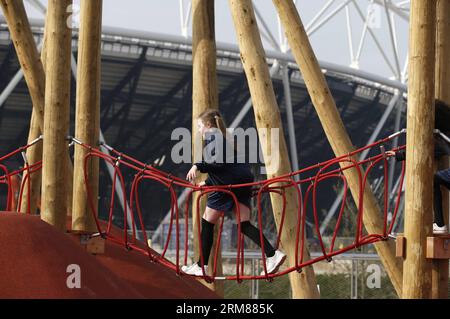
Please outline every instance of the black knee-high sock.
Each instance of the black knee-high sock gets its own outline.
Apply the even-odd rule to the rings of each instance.
[[[260,247],[261,247],[260,236],[259,230],[248,221],[244,221],[246,222],[241,222],[241,232],[251,239],[254,242]],[[264,246],[265,253],[267,257],[271,257],[275,255],[275,250],[273,247],[263,234]]]
[[[441,179],[438,174],[434,174],[434,213],[435,211],[434,218],[434,222],[440,227],[444,226],[445,224],[443,215],[442,202],[442,195],[440,186],[443,184]]]
[[[215,224],[211,223],[204,219],[202,219],[201,234],[201,242],[202,246],[201,248],[203,259],[204,265],[208,265],[208,263],[213,242],[214,234],[214,228]],[[201,256],[199,256],[198,265],[201,266]]]

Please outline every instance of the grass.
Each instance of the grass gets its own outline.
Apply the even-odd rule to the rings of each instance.
[[[320,288],[321,296],[322,299],[351,299],[351,279],[349,274],[333,274],[327,275],[321,274],[316,276],[317,282]],[[395,291],[388,277],[384,276],[381,277],[381,287],[371,289],[367,287],[366,282],[367,276],[365,275],[358,278],[358,298],[363,299],[392,299],[397,298]],[[275,279],[272,283],[264,280],[259,280],[259,299],[286,299],[290,298],[290,285],[288,276],[284,276]],[[251,281],[246,281],[240,284],[233,281],[227,281],[225,284],[225,298],[234,299],[246,299],[250,298],[250,293]]]

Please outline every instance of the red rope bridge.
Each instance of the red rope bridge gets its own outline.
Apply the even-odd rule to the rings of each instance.
[[[100,235],[106,239],[123,246],[127,249],[137,251],[148,256],[150,261],[159,263],[173,270],[179,275],[183,275],[181,268],[182,262],[187,265],[189,240],[188,231],[184,231],[184,248],[180,244],[180,224],[184,222],[184,229],[188,230],[190,206],[194,192],[198,193],[196,211],[192,214],[200,226],[199,203],[202,197],[211,192],[222,192],[231,196],[236,204],[236,220],[240,220],[240,212],[236,197],[231,190],[238,187],[251,186],[253,190],[253,196],[257,196],[257,213],[261,243],[261,256],[264,274],[255,276],[245,275],[244,262],[244,238],[238,222],[238,233],[235,275],[223,277],[216,276],[218,255],[223,227],[224,218],[221,218],[212,274],[207,275],[203,267],[204,279],[211,282],[215,280],[233,280],[262,279],[271,280],[275,277],[282,276],[294,271],[301,272],[303,268],[323,260],[331,261],[334,256],[365,245],[387,240],[392,232],[399,207],[405,171],[405,163],[403,162],[399,186],[396,192],[396,203],[392,219],[388,223],[388,200],[389,194],[388,183],[384,183],[383,233],[374,234],[364,234],[363,229],[364,211],[363,202],[368,176],[375,166],[382,165],[384,170],[384,180],[388,181],[388,161],[389,155],[384,152],[384,145],[405,131],[401,131],[386,138],[342,156],[294,172],[269,179],[252,183],[214,186],[197,186],[118,151],[105,144],[101,145],[110,151],[109,155],[74,138],[68,138],[73,142],[89,150],[84,160],[84,174],[88,200]],[[264,250],[263,231],[263,218],[261,201],[263,193],[273,193],[282,197],[283,205],[277,236],[276,247],[283,244],[281,240],[285,224],[286,206],[286,191],[289,187],[294,189],[297,196],[297,223],[295,227],[295,256],[290,256],[296,263],[275,274],[267,274]],[[169,190],[171,200],[170,209],[170,224],[163,251],[159,254],[149,247],[139,196],[139,185],[147,180],[157,182]],[[318,187],[321,183],[333,179],[342,180],[344,192],[342,201],[331,239],[331,243],[327,248],[321,235],[316,202]],[[92,197],[88,176],[88,164],[93,157],[104,160],[107,165],[111,165],[114,170],[109,208],[109,215],[106,229],[102,229],[98,217],[98,213]],[[28,198],[30,194],[30,175],[42,168],[42,161],[29,166],[24,154],[27,149],[42,139],[40,138],[27,145],[22,147],[0,159],[0,167],[4,173],[0,178],[0,184],[6,184],[8,188],[6,210],[10,210],[14,199],[12,194],[11,177],[24,173],[18,201],[21,202],[24,187],[28,187]],[[352,244],[336,250],[335,244],[344,214],[348,190],[347,178],[342,172],[355,168],[359,178],[359,200],[357,204],[356,233]],[[316,233],[320,245],[321,255],[308,261],[305,257],[306,227],[306,211],[311,202]],[[111,233],[117,181],[121,184],[125,201],[123,214],[124,218],[123,232],[121,236],[116,236]],[[2,162],[18,153],[22,153],[25,163],[24,167],[10,173]],[[128,197],[126,191],[125,180],[120,167],[126,167],[135,172]],[[174,187],[188,188],[189,192],[183,209],[178,207],[177,194]],[[381,150],[379,154],[360,161],[355,160],[356,156],[364,151],[378,146]],[[175,262],[168,261],[166,255],[172,235],[175,231],[175,243],[176,251]],[[136,216],[142,232],[145,245],[136,238]],[[131,235],[128,231],[127,217],[129,213],[131,217]],[[200,227],[197,227],[199,244],[201,246]],[[295,175],[308,177],[294,181]],[[402,146],[393,149],[395,152],[406,147]],[[30,197],[26,213],[30,213]],[[302,194],[301,185],[307,190]],[[202,254],[200,248],[200,258],[204,262]],[[183,249],[183,260],[180,253]]]

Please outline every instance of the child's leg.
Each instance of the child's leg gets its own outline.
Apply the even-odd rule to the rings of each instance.
[[[243,204],[239,203],[240,217],[241,232],[249,238],[261,248],[260,234],[259,230],[254,226],[250,222],[250,209]],[[273,247],[263,234],[264,247],[265,253],[267,257],[271,257],[275,255],[275,250]],[[236,208],[235,211],[236,214]]]
[[[214,235],[214,227],[218,220],[222,216],[222,212],[216,210],[209,207],[206,207],[202,220],[201,231],[201,245],[202,243],[201,252],[203,254],[199,256],[198,265],[201,266],[202,262],[201,257],[203,256],[203,261],[206,266],[209,260],[210,252],[212,247]]]
[[[434,209],[435,213],[434,217],[434,221],[439,227],[443,227],[445,224],[443,213],[442,202],[441,184],[449,188],[450,182],[445,179],[440,170],[434,175]]]

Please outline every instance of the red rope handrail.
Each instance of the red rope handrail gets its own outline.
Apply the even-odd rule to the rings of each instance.
[[[76,142],[90,151],[85,158],[85,174],[86,190],[90,191],[87,173],[87,160],[92,157],[97,157],[106,161],[107,165],[114,165],[114,173],[112,193],[115,189],[115,178],[119,178],[126,199],[124,178],[119,169],[119,165],[129,168],[137,172],[131,185],[129,200],[133,226],[132,231],[132,242],[128,241],[126,216],[128,212],[124,212],[124,238],[118,238],[110,233],[110,226],[105,231],[100,228],[96,210],[91,207],[99,232],[106,238],[123,245],[129,249],[134,249],[145,254],[153,261],[161,263],[181,275],[180,264],[180,236],[179,221],[180,215],[176,197],[175,186],[189,189],[184,211],[185,234],[184,241],[184,263],[187,264],[188,250],[188,242],[189,208],[193,192],[201,192],[197,199],[197,210],[193,215],[200,226],[200,220],[199,204],[201,197],[211,192],[223,192],[231,196],[236,205],[236,219],[240,220],[239,206],[232,189],[240,187],[252,187],[254,194],[257,198],[258,218],[263,266],[263,274],[255,276],[244,275],[244,262],[243,235],[238,222],[238,234],[236,258],[236,275],[224,277],[216,277],[218,252],[223,226],[223,217],[219,226],[218,241],[214,255],[213,269],[211,277],[204,273],[204,279],[208,281],[223,279],[242,281],[248,279],[262,279],[271,280],[275,277],[284,275],[293,271],[298,271],[307,266],[323,260],[331,261],[332,257],[336,255],[364,245],[387,239],[394,226],[398,210],[405,171],[403,163],[400,186],[398,192],[394,213],[389,226],[387,219],[387,201],[386,196],[389,192],[386,182],[384,191],[383,230],[382,234],[371,234],[363,235],[363,206],[365,190],[369,174],[376,165],[382,161],[384,166],[384,179],[388,178],[387,157],[384,152],[361,161],[357,161],[354,156],[366,150],[386,143],[396,136],[390,136],[347,154],[299,170],[262,181],[240,184],[208,186],[193,185],[182,179],[139,161],[103,143],[112,155],[103,154],[99,149],[91,147],[79,141]],[[280,246],[285,220],[286,202],[285,189],[289,187],[295,187],[297,195],[298,204],[296,231],[296,244],[295,265],[275,274],[268,274],[265,264],[263,233],[263,222],[261,200],[262,193],[275,193],[282,196],[283,205],[281,219],[277,236],[276,247]],[[139,201],[139,184],[146,179],[158,182],[169,190],[171,199],[170,212],[170,223],[162,253],[158,254],[150,249],[148,244]],[[319,227],[319,221],[317,209],[317,188],[320,183],[335,178],[342,180],[344,189],[344,193],[336,224],[333,230],[330,246],[326,249]],[[358,177],[358,208],[355,239],[354,243],[340,249],[335,250],[335,244],[345,209],[345,203],[347,199],[348,185],[345,172],[351,169],[356,169]],[[304,255],[305,241],[306,210],[312,193],[312,208],[315,226],[322,254],[317,258],[306,260]],[[145,250],[137,244],[134,226],[134,214],[137,214],[146,245]],[[165,257],[172,234],[175,221],[175,246],[176,250],[175,263],[171,263]],[[111,200],[109,216],[109,226],[111,221],[115,195],[111,193]],[[292,177],[310,172],[312,176],[295,181]],[[310,183],[303,198],[299,186]],[[200,249],[200,259],[202,268],[204,272],[205,261]],[[200,227],[198,227],[199,246],[201,244]],[[396,151],[406,148],[402,146],[392,150]],[[364,173],[362,169],[363,165],[368,165]],[[332,167],[339,164],[339,168]]]
[[[369,174],[378,164],[382,162],[384,181],[388,180],[387,156],[384,152],[361,161],[356,161],[356,155],[366,150],[383,145],[398,135],[395,134],[364,147],[321,163],[265,180],[242,184],[207,186],[193,185],[185,180],[146,164],[105,144],[101,144],[112,153],[106,154],[97,149],[72,138],[72,141],[89,150],[84,159],[84,177],[88,203],[95,220],[98,231],[105,238],[128,249],[135,250],[149,257],[151,261],[159,263],[175,271],[178,275],[182,275],[180,264],[180,212],[174,187],[189,188],[184,210],[184,222],[185,230],[183,263],[187,264],[189,241],[188,233],[189,219],[189,210],[193,193],[198,192],[196,210],[193,214],[198,224],[197,231],[201,247],[199,203],[202,197],[212,192],[222,192],[232,197],[236,207],[236,219],[240,221],[240,211],[237,199],[232,190],[241,187],[251,187],[253,195],[257,200],[257,216],[263,265],[263,273],[255,276],[245,275],[244,262],[245,257],[244,238],[238,222],[238,231],[236,261],[236,275],[221,277],[216,276],[219,251],[224,219],[221,219],[211,275],[206,275],[204,266],[206,262],[200,248],[200,260],[204,275],[204,279],[211,282],[218,279],[236,280],[259,279],[271,280],[276,277],[285,275],[293,271],[300,271],[305,267],[323,260],[331,261],[332,257],[361,246],[388,239],[388,235],[392,232],[398,212],[405,173],[405,163],[403,163],[394,211],[388,224],[388,183],[384,183],[384,192],[383,225],[381,234],[363,234],[364,212],[364,198]],[[295,229],[295,264],[275,274],[267,274],[266,257],[264,253],[262,193],[273,193],[282,197],[282,211],[276,239],[276,249],[281,245],[286,218],[287,201],[285,192],[286,188],[295,188],[298,206],[296,225],[291,226]],[[144,223],[139,194],[139,185],[145,181],[155,181],[169,190],[171,202],[170,209],[170,222],[167,237],[161,254],[156,253],[149,245]],[[330,245],[327,249],[320,231],[317,204],[317,189],[319,184],[332,179],[342,180],[344,192],[336,223],[332,233]],[[98,211],[94,204],[88,174],[89,161],[94,157],[103,160],[114,168],[110,202],[106,229],[102,229],[98,217]],[[358,194],[356,231],[354,241],[351,245],[335,250],[335,244],[342,220],[348,195],[348,183],[344,172],[355,168],[358,178]],[[26,211],[30,214],[30,176],[42,168],[42,161],[29,165],[26,160],[23,168],[10,172],[2,162],[20,153],[24,154],[27,149],[42,139],[42,137],[0,158],[0,169],[5,173],[0,178],[0,183],[7,184],[8,190],[6,209],[10,208],[14,198],[10,181],[13,176],[24,174],[20,188],[18,210],[20,211],[21,199],[27,186],[28,206]],[[315,228],[322,255],[313,259],[305,260],[306,222],[307,203],[311,201]],[[124,222],[122,236],[116,236],[111,232],[116,196],[117,181],[121,184],[124,201]],[[122,165],[136,172],[131,184],[131,189],[128,197],[125,185],[125,179],[121,170]],[[165,257],[175,228],[175,263],[171,262]],[[144,246],[137,240],[135,214],[137,214],[139,225],[143,234]],[[127,220],[129,213],[131,217],[131,238],[129,238]],[[301,189],[301,185],[308,185],[303,196]],[[405,146],[393,148],[393,151],[403,150]],[[294,176],[308,176],[294,181]],[[127,199],[130,204],[128,212]]]

